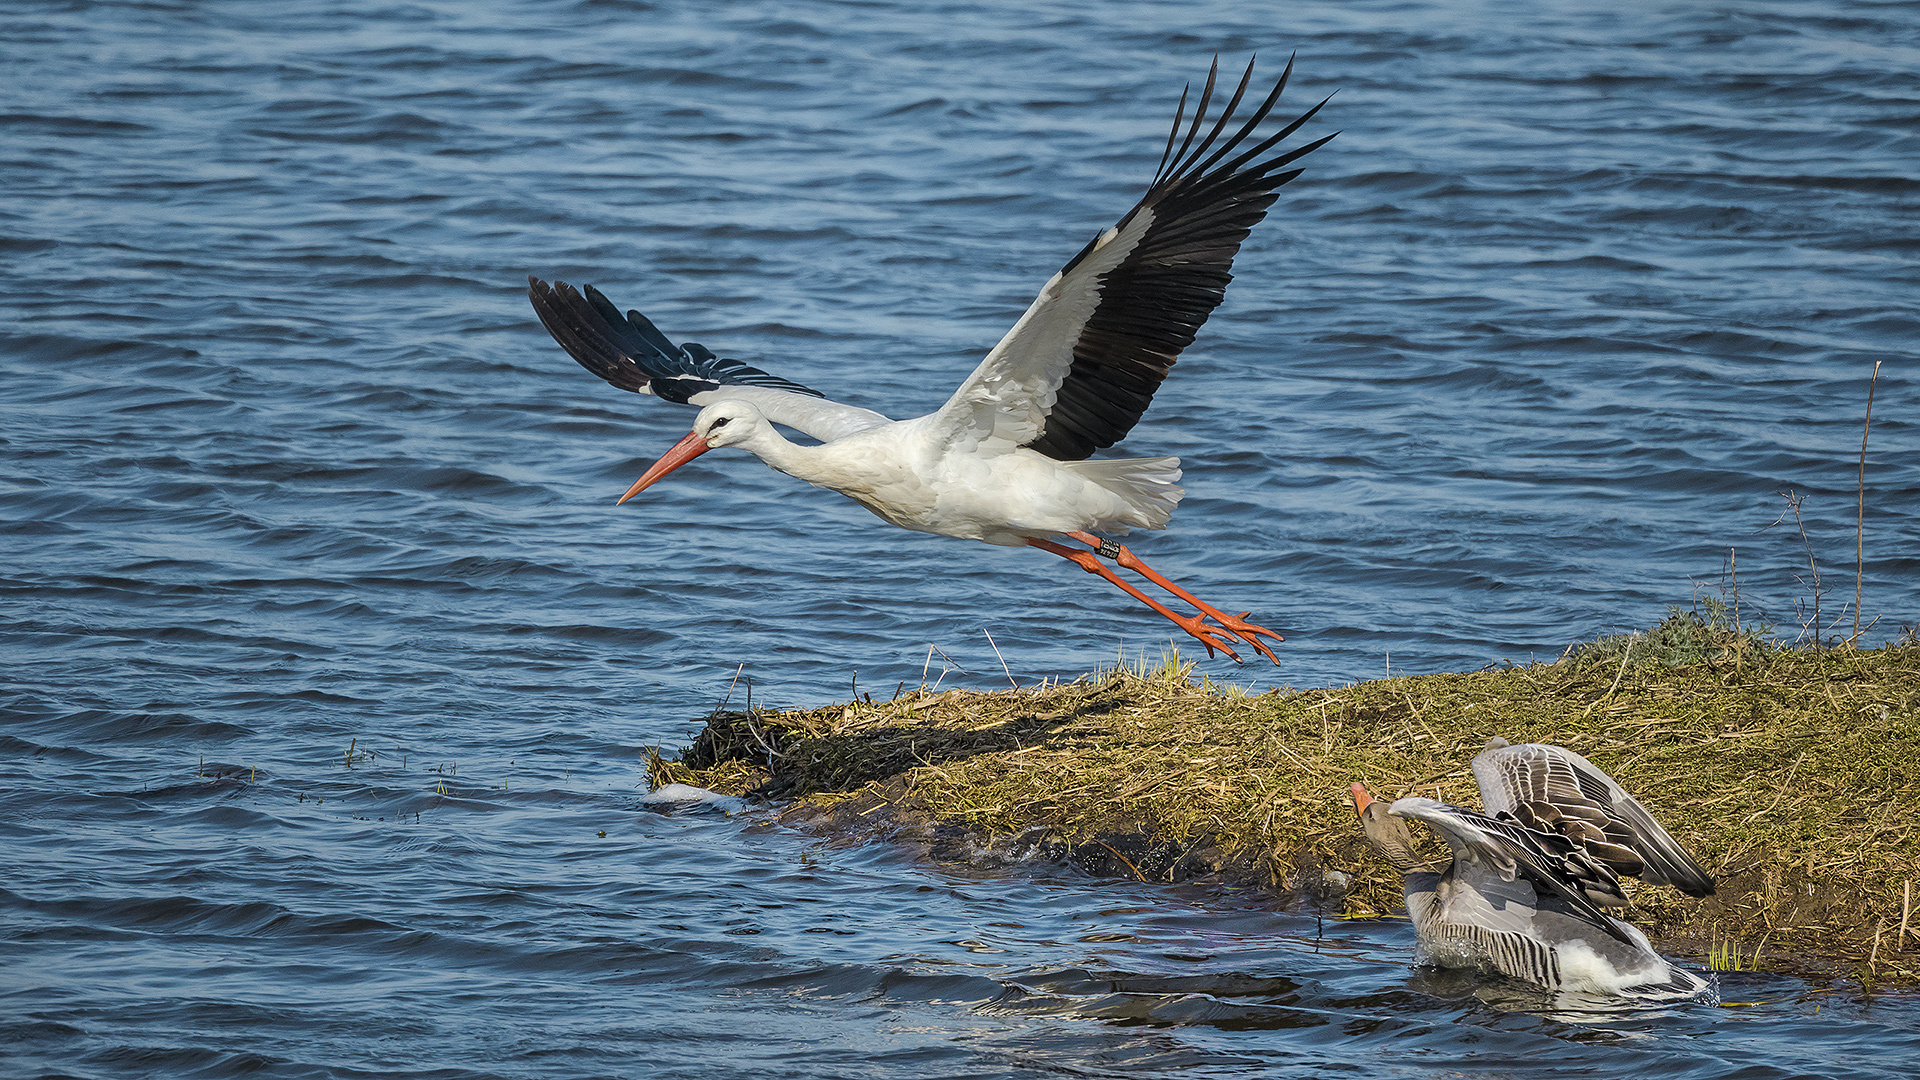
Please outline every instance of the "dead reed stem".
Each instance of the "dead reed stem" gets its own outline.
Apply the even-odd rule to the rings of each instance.
[[[1729,573],[1733,595],[1733,629],[1737,632],[1741,631],[1740,604],[1740,596],[1737,575],[1737,548],[1729,547]]]
[[[1011,688],[1017,690],[1019,685],[1012,675],[1006,661],[992,638],[991,633],[983,628],[983,632],[994,651],[997,659],[1002,663],[1003,671],[1008,679]]]
[[[1864,478],[1868,438],[1870,433],[1871,411],[1878,373],[1882,362],[1876,361],[1870,382],[1865,417],[1857,487],[1856,582],[1856,595],[1854,603],[1854,622],[1853,633],[1848,642],[1850,646],[1855,645],[1861,632],[1860,623],[1860,613],[1864,560]]]
[[[1636,631],[1630,638],[1623,652],[1620,665],[1612,684],[1604,695],[1591,704],[1583,715],[1583,719],[1591,714],[1598,705],[1610,698],[1617,689],[1626,670],[1627,664],[1638,636]]]
[[[1821,644],[1822,636],[1821,618],[1822,584],[1816,560],[1800,509],[1804,496],[1790,490],[1783,494],[1788,507],[1793,516],[1805,549],[1810,569],[1813,606],[1811,625],[1813,637],[1813,644],[1816,648]],[[1807,623],[1803,622],[1803,636]]]

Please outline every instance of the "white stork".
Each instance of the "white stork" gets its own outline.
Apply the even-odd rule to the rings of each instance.
[[[1183,139],[1184,91],[1160,165],[1143,199],[1114,226],[1095,238],[1046,284],[1030,307],[944,405],[928,415],[902,421],[823,398],[818,392],[689,343],[677,347],[637,310],[624,316],[597,290],[529,279],[531,302],[548,331],[580,364],[618,388],[703,407],[688,434],[640,477],[621,503],[709,449],[741,446],[778,471],[848,496],[898,527],[1006,546],[1032,546],[1062,556],[1118,585],[1213,650],[1241,659],[1223,635],[1231,635],[1279,663],[1262,636],[1281,641],[1281,635],[1205,604],[1099,533],[1163,528],[1183,494],[1177,457],[1087,460],[1095,450],[1113,446],[1137,423],[1178,356],[1223,297],[1238,247],[1299,169],[1279,171],[1334,136],[1264,158],[1317,112],[1325,101],[1243,150],[1279,98],[1291,74],[1291,59],[1278,82],[1237,132],[1219,139],[1251,82],[1253,65],[1202,138],[1218,75],[1215,61]],[[1120,577],[1102,558],[1139,573],[1200,611],[1183,617]],[[820,444],[796,445],[774,427],[795,428]],[[1088,548],[1070,547],[1049,538],[1068,537]]]

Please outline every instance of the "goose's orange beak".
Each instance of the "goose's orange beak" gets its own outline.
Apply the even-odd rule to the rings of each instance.
[[[1360,814],[1364,814],[1366,807],[1377,800],[1368,792],[1363,783],[1354,781],[1351,785],[1351,796],[1356,812]]]
[[[709,450],[709,444],[697,433],[689,433],[651,466],[615,504],[622,504],[671,472]]]

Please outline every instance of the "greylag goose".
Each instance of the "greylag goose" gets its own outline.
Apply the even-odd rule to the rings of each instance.
[[[1625,873],[1699,897],[1713,893],[1713,881],[1640,804],[1585,758],[1564,748],[1543,744],[1512,745],[1495,737],[1471,764],[1486,810],[1475,811],[1416,796],[1386,804],[1355,782],[1351,796],[1369,841],[1405,878],[1406,902],[1423,959],[1438,966],[1487,968],[1555,990],[1645,998],[1689,998],[1708,990],[1707,982],[1659,957],[1641,931],[1604,911],[1629,905],[1618,876]],[[1451,848],[1451,860],[1422,860],[1415,852],[1408,822],[1417,819],[1437,831]]]

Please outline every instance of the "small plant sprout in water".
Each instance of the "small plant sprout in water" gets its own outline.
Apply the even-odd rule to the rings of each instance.
[[[1760,970],[1758,965],[1766,943],[1765,935],[1752,952],[1743,957],[1738,942],[1730,938],[1716,938],[1709,949],[1707,958],[1709,969],[1718,972],[1751,972]]]

